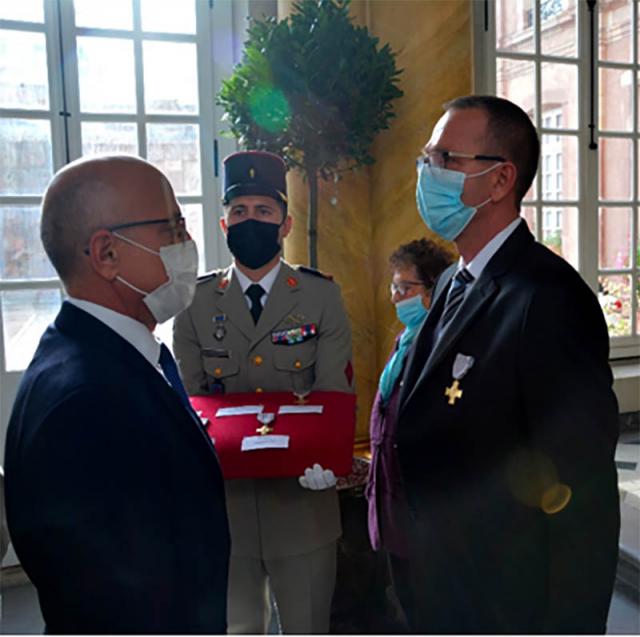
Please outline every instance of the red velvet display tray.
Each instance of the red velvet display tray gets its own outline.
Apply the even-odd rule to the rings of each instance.
[[[305,468],[317,463],[326,469],[332,469],[337,476],[348,475],[351,471],[355,430],[356,404],[356,395],[340,392],[313,392],[305,397],[306,406],[322,405],[324,411],[320,414],[279,414],[274,418],[272,435],[289,435],[288,448],[241,450],[243,438],[251,436],[261,437],[256,430],[262,426],[255,414],[249,415],[215,416],[219,409],[253,405],[263,405],[263,413],[277,413],[280,406],[298,405],[295,395],[287,392],[241,393],[190,397],[193,407],[209,420],[205,428],[214,441],[225,479],[295,477],[303,475]]]

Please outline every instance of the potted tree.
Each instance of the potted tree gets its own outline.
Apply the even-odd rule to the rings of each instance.
[[[394,115],[391,102],[404,94],[398,87],[400,71],[396,66],[395,57],[388,44],[380,47],[378,39],[372,36],[365,27],[355,25],[349,14],[349,0],[299,0],[289,18],[281,21],[271,18],[251,21],[242,61],[222,86],[217,101],[225,110],[231,131],[245,148],[268,150],[282,156],[289,166],[301,170],[308,184],[308,220],[309,264],[317,268],[318,178],[338,179],[343,171],[374,163],[369,150],[377,132],[387,128]]]

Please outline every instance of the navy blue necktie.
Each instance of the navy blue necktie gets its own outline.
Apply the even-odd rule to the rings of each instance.
[[[474,277],[466,268],[462,268],[455,276],[450,287],[443,312],[440,324],[440,331],[441,333],[456,313],[463,301],[467,285],[473,281]]]
[[[169,349],[162,342],[160,349],[159,363],[166,379],[178,395],[180,399],[188,410],[193,414],[193,409],[191,406],[187,393],[180,377],[176,363]]]

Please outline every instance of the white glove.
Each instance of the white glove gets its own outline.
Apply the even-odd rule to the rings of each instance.
[[[304,475],[299,477],[299,482],[302,487],[312,490],[324,490],[335,486],[337,481],[333,471],[329,469],[324,469],[317,463],[311,468],[306,468]]]

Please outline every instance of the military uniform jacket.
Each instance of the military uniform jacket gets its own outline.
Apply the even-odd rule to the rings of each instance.
[[[283,261],[257,324],[253,322],[246,299],[232,267],[200,278],[192,306],[176,318],[174,326],[174,350],[188,394],[201,395],[214,392],[353,391],[351,379],[351,335],[339,288],[334,282],[319,274],[304,268],[295,269]],[[232,554],[269,559],[309,552],[337,539],[341,532],[337,495],[334,489],[313,491],[301,487],[296,478],[278,479],[226,480],[227,502],[232,538]]]

